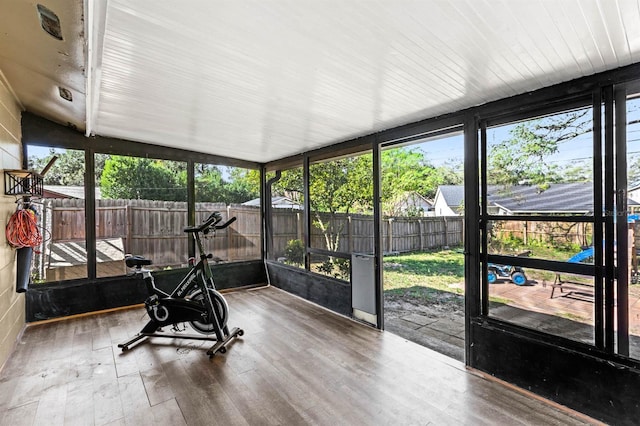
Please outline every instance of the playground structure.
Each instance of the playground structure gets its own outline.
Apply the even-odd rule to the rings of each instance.
[[[636,214],[631,214],[627,216],[628,230],[627,234],[628,248],[628,258],[626,262],[629,272],[629,280],[630,284],[638,284],[638,250],[640,234],[640,215]],[[551,286],[552,290],[550,298],[554,297],[555,290],[558,288],[564,296],[577,296],[586,297],[588,301],[593,301],[593,283],[586,283],[575,280],[566,280],[561,277],[560,273],[556,273],[556,278]],[[594,246],[584,248],[584,249],[567,260],[570,263],[582,263],[594,257]]]
[[[585,283],[575,280],[569,280],[563,279],[560,273],[556,273],[554,283],[551,285],[552,289],[550,296],[551,300],[554,296],[556,288],[565,296],[580,296],[581,298],[585,298],[592,302],[593,298],[593,284]],[[594,254],[594,247],[593,246],[584,249],[567,260],[570,263],[582,263],[587,260],[593,258]]]

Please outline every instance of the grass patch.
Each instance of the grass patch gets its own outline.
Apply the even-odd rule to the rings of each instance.
[[[567,312],[559,312],[554,315],[577,322],[589,323],[591,321],[590,320],[579,315],[574,314]]]
[[[508,305],[513,303],[514,302],[510,299],[505,298],[501,297],[494,296],[490,296],[489,299],[490,303],[493,304]]]
[[[424,287],[435,290],[458,294],[464,294],[464,254],[453,250],[440,251],[405,254],[385,257],[384,262],[384,290],[389,294],[396,295],[405,294],[408,289],[414,292],[416,288]],[[426,289],[420,297],[429,297],[430,291]]]

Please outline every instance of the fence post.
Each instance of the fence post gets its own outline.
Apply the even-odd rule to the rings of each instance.
[[[423,225],[423,221],[424,220],[420,219],[418,221],[418,225],[419,245],[419,251],[422,251],[423,249],[423,228],[422,230]]]
[[[134,254],[132,251],[132,222],[133,222],[131,205],[130,207],[129,204],[126,204],[125,207],[126,234],[125,235],[126,239],[125,252],[132,254]]]
[[[349,253],[353,253],[353,245],[354,247],[353,240],[353,227],[352,218],[350,214],[347,218],[348,226],[348,241],[349,239],[348,246],[348,251]]]
[[[448,247],[448,221],[446,216],[443,217],[444,233],[444,248],[447,249]]]
[[[388,221],[388,252],[390,255],[393,251],[393,235],[392,224],[394,220],[394,218],[389,218]]]

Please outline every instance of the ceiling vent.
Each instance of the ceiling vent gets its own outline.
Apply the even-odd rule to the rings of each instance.
[[[44,31],[51,35],[53,37],[59,40],[63,40],[61,27],[59,18],[55,13],[41,4],[37,4],[37,9],[41,25]]]

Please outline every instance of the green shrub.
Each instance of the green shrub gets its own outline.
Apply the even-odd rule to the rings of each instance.
[[[295,265],[302,265],[304,262],[305,249],[304,244],[300,239],[296,239],[294,240],[290,240],[285,248],[284,253],[287,263]]]
[[[322,274],[346,281],[350,280],[350,259],[334,258],[330,258],[322,263],[317,267],[317,271]]]

